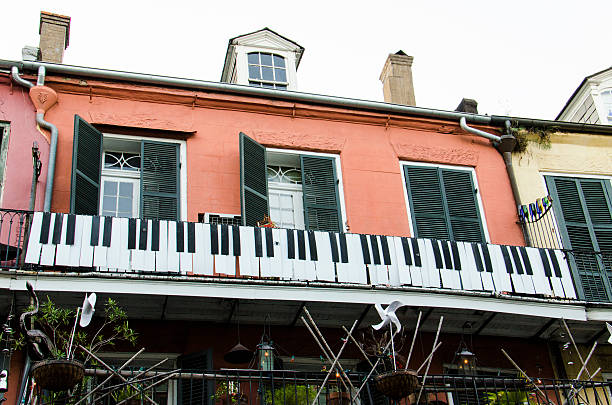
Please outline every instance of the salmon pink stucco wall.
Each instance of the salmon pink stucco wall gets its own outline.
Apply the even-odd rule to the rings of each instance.
[[[404,117],[390,117],[382,114],[236,96],[112,83],[81,82],[72,85],[65,79],[47,78],[47,84],[59,93],[59,102],[47,115],[47,119],[59,127],[59,141],[53,203],[53,211],[68,212],[69,206],[74,114],[78,115],[105,131],[143,134],[184,139],[187,147],[187,219],[194,222],[202,212],[240,214],[239,182],[240,178],[239,133],[243,132],[267,147],[338,154],[340,159],[347,222],[351,232],[396,235],[411,235],[400,161],[429,162],[474,168],[491,243],[524,244],[517,224],[512,193],[502,157],[488,141],[465,133],[453,122]]]
[[[0,122],[8,122],[10,127],[9,142],[1,200],[1,207],[5,209],[28,209],[29,205],[33,171],[32,156],[32,145],[35,140],[41,153],[40,158],[43,163],[38,183],[35,208],[42,211],[43,206],[47,172],[49,148],[48,135],[44,136],[42,130],[37,129],[35,109],[29,97],[28,90],[16,84],[11,84],[8,76],[0,76]]]

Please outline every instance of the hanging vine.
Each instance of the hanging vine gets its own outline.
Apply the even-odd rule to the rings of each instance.
[[[558,128],[552,127],[545,128],[533,127],[520,127],[516,128],[512,128],[511,130],[517,141],[514,151],[516,153],[521,153],[526,152],[529,142],[535,142],[543,148],[549,149],[551,145],[551,135],[558,131]]]

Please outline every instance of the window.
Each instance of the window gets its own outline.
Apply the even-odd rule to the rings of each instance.
[[[607,119],[608,124],[612,124],[612,89],[609,90],[601,91],[600,95],[602,100],[602,102],[604,109],[604,115]]]
[[[592,301],[610,301],[612,294],[611,283],[612,271],[609,260],[604,264],[604,256],[594,255],[593,251],[610,254],[612,250],[612,206],[610,181],[605,179],[587,178],[577,178],[558,176],[545,176],[546,183],[553,200],[553,205],[563,240],[564,248],[575,250],[574,255],[570,256],[575,263],[573,267],[578,272],[573,277],[578,290],[580,298]]]
[[[185,211],[185,201],[181,197],[181,192],[185,187],[180,185],[187,178],[180,165],[181,155],[184,160],[184,143],[180,141],[172,141],[116,135],[104,135],[92,126],[79,117],[75,115],[75,132],[73,144],[73,162],[71,196],[71,212],[76,214],[93,215],[105,215],[121,217],[139,217],[145,219],[179,220]]]
[[[268,214],[278,227],[339,232],[343,230],[339,173],[339,158],[333,155],[315,154],[306,154],[273,150],[268,150],[241,132],[240,137],[241,169],[241,203],[243,223],[254,227]]]
[[[476,242],[485,242],[485,236],[472,169],[461,169],[415,164],[405,164],[403,168],[414,233],[416,237]]]
[[[252,52],[247,55],[248,59],[249,85],[267,88],[286,90],[288,85],[287,78],[287,73],[285,59],[281,56],[275,54],[260,52]]]

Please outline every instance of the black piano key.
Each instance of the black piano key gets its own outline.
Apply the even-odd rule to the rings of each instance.
[[[241,254],[240,235],[240,231],[238,226],[232,226],[232,234],[233,240],[232,238],[233,246],[233,255],[236,256],[240,256]]]
[[[362,250],[363,257],[364,261],[364,264],[371,264],[371,260],[369,250],[367,239],[366,235],[359,234]]]
[[[442,249],[443,256],[446,270],[447,269],[453,269],[453,265],[451,255],[450,249],[448,243],[448,241],[441,240],[440,242]]]
[[[452,241],[450,243],[451,245],[451,249],[453,257],[454,267],[454,269],[459,271],[462,269],[461,265],[460,254],[459,256],[458,246],[456,241]]]
[[[265,228],[266,244],[266,256],[269,257],[274,257],[274,244],[272,228]]]
[[[338,244],[334,232],[328,232],[330,243],[331,250],[332,260],[335,264],[339,262],[339,255]]]
[[[415,238],[411,238],[412,251],[414,255],[414,265],[417,267],[421,267],[422,265],[420,250],[417,239]]]
[[[409,244],[408,242],[408,238],[404,237],[401,237],[401,242],[403,250],[405,262],[406,265],[411,266],[412,264],[412,257]]]
[[[263,257],[262,236],[261,232],[261,228],[257,227],[254,227],[254,234],[255,252],[255,256],[258,257]]]
[[[67,215],[66,238],[66,245],[74,245],[75,237],[75,235],[76,215],[72,214]]]
[[[151,235],[151,250],[156,252],[159,251],[160,245],[160,225],[159,220],[152,220]]]
[[[219,253],[219,246],[218,229],[218,225],[216,224],[210,224],[210,251],[212,255],[218,255]],[[262,256],[257,256],[260,257]]]
[[[50,230],[50,226],[51,214],[50,212],[44,212],[43,215],[40,234],[39,243],[43,244],[47,244]]]
[[[383,235],[384,236],[380,236],[381,245],[383,256],[383,260],[385,265],[390,265],[392,264],[391,260],[390,251],[389,249],[387,237]]]
[[[184,239],[184,224],[181,220],[176,223],[176,251],[179,252],[183,252],[185,251],[184,246],[185,248]],[[215,225],[211,225],[211,241],[212,239],[212,228],[214,227],[216,232],[216,227]]]
[[[309,249],[310,255],[310,259],[314,261],[318,261],[318,255],[316,241],[314,231],[310,230],[308,232]]]
[[[441,252],[440,251],[438,241],[434,239],[430,239],[430,243],[432,247],[433,252],[435,261],[435,265],[437,269],[442,269],[443,267]]]
[[[551,270],[551,266],[549,262],[547,254],[545,249],[541,248],[538,248],[544,269],[544,272],[546,277],[551,277],[552,275]]]
[[[554,271],[555,276],[561,278],[562,276],[560,266],[557,257],[553,249],[548,249],[548,251],[551,261]]]
[[[480,246],[483,254],[486,272],[493,273],[493,268],[491,259],[487,244],[481,242]]]
[[[98,246],[99,237],[100,217],[98,216],[93,216],[92,219],[92,223],[90,241],[90,245],[93,246]]]
[[[229,255],[229,228],[227,224],[221,224],[221,254],[224,255]]]
[[[191,222],[187,222],[187,249],[188,253],[195,253],[196,250],[195,245],[195,223]]]
[[[129,218],[128,223],[128,249],[134,250],[136,247],[136,218]]]
[[[513,272],[512,263],[510,259],[510,254],[508,250],[508,247],[504,245],[500,245],[505,266],[508,274],[512,274]]]
[[[521,262],[518,250],[516,246],[510,246],[510,248],[511,254],[515,264],[516,269],[518,274],[524,274],[523,267],[521,263]]]
[[[472,246],[472,250],[474,257],[478,273],[479,272],[483,272],[484,270],[483,264],[480,253],[479,247],[476,243],[472,243],[471,246]]]
[[[105,216],[104,219],[103,238],[102,242],[102,246],[109,247],[110,247],[111,242],[112,228],[112,217],[108,216]]]
[[[287,229],[286,234],[287,232],[287,243],[288,255],[288,259],[295,259],[295,244],[294,233],[292,229]]]
[[[306,260],[305,239],[304,231],[302,230],[297,230],[298,253],[298,255],[299,260]]]
[[[63,214],[61,213],[56,213],[55,215],[54,228],[52,238],[52,243],[56,245],[60,244],[61,242],[61,235],[63,220]]]
[[[139,239],[139,250],[147,250],[148,236],[148,220],[144,219],[142,219],[141,218],[139,230],[140,228]],[[182,222],[178,224],[182,225]]]
[[[533,275],[533,271],[528,254],[525,247],[521,246],[519,249],[522,258],[525,266],[525,271],[527,275]]]
[[[339,238],[340,250],[340,258],[342,263],[348,263],[348,250],[347,248],[346,235],[342,232],[338,234]]]
[[[379,253],[378,241],[377,237],[374,235],[369,235],[370,243],[372,254],[372,258],[375,265],[379,265],[381,264],[380,251]]]

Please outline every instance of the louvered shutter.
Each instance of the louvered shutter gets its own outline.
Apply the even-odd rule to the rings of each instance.
[[[406,185],[409,198],[411,213],[417,237],[477,242],[483,242],[485,238],[476,197],[476,192],[470,171],[454,170],[422,166],[404,166]]]
[[[266,151],[265,147],[261,145],[243,133],[240,133],[240,160],[241,174],[240,181],[241,203],[242,221],[243,225],[253,226],[257,226],[257,222],[263,220],[265,215],[269,215],[268,193],[267,182],[267,172]]]
[[[179,145],[174,143],[168,143],[148,141],[142,141],[141,146],[141,193],[140,206],[142,219],[160,219],[176,221],[180,219],[180,202],[179,161]]]
[[[339,196],[338,191],[338,181],[335,168],[335,159],[330,157],[319,157],[304,155],[300,156],[302,175],[302,180],[305,224],[307,229],[312,230],[340,232],[342,229],[342,221]]]
[[[606,181],[597,179],[583,179],[547,176],[546,182],[555,202],[556,218],[561,230],[565,248],[575,250],[572,260],[576,271],[574,278],[580,297],[589,301],[609,301],[611,296],[610,283],[611,271],[602,258],[595,255],[594,251],[603,252],[609,254],[612,249],[612,212],[610,208],[610,200],[609,185]]]
[[[181,405],[203,405],[212,403],[213,388],[213,382],[205,379],[194,379],[186,377],[179,380],[179,399],[178,403]],[[211,351],[207,350],[202,352],[179,356],[177,362],[182,373],[186,373],[188,377],[191,372],[201,374],[208,370],[212,369],[212,360]]]
[[[102,133],[80,117],[75,114],[74,127],[72,170],[71,186],[70,209],[71,213],[87,215],[98,215],[99,209],[100,178],[101,174],[102,138]]]

